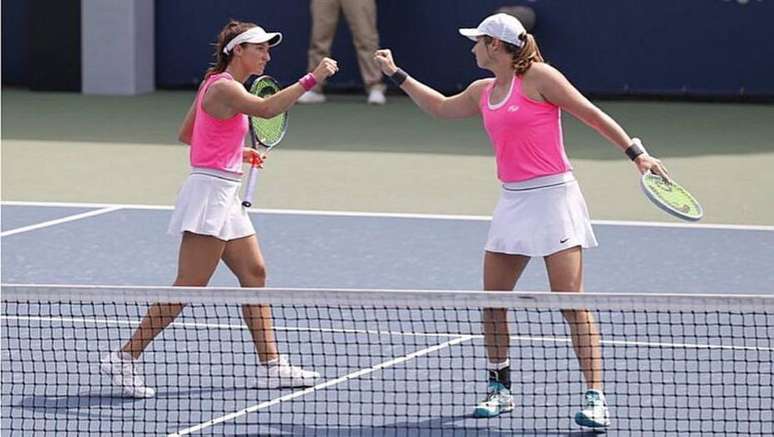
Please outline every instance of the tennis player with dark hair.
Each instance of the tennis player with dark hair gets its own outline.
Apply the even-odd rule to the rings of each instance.
[[[535,40],[515,17],[505,14],[495,14],[483,20],[476,29],[459,29],[461,34],[475,41],[472,51],[479,67],[491,71],[495,77],[475,81],[459,94],[447,97],[412,78],[395,64],[390,50],[377,50],[375,57],[383,72],[402,88],[422,110],[436,117],[449,119],[480,116],[495,151],[498,177],[502,184],[501,196],[493,214],[483,261],[483,287],[489,291],[512,291],[531,257],[543,257],[552,291],[560,292],[582,292],[582,249],[597,246],[585,202],[565,152],[561,128],[560,111],[566,111],[593,128],[602,136],[617,146],[631,158],[640,172],[651,171],[666,176],[665,169],[658,160],[648,155],[638,140],[630,138],[616,122],[588,100],[557,70],[544,62]],[[569,326],[572,341],[587,387],[581,408],[574,420],[583,427],[604,428],[610,424],[603,388],[600,335],[592,314],[585,310],[566,310],[561,312]],[[492,417],[515,408],[510,390],[509,335],[506,309],[483,309],[483,325],[488,361],[488,396],[474,408],[476,417]]]
[[[270,58],[270,49],[282,41],[281,33],[267,31],[252,23],[230,21],[218,35],[215,54],[216,62],[208,71],[180,128],[179,140],[190,145],[191,173],[180,190],[169,227],[170,234],[182,235],[175,286],[206,286],[221,259],[236,276],[243,287],[264,287],[266,279],[265,265],[253,226],[239,198],[243,163],[262,158],[254,149],[244,147],[248,126],[247,115],[264,118],[270,118],[287,111],[303,93],[338,70],[336,62],[328,58],[323,59],[315,70],[301,78],[298,82],[265,99],[251,95],[242,84],[249,76],[262,74]],[[111,353],[103,359],[100,367],[126,395],[140,398],[153,396],[155,392],[135,372],[134,363],[154,338],[180,314],[185,304],[159,304],[151,306],[132,337],[119,351]],[[243,317],[250,331],[260,362],[265,365],[266,387],[311,386],[319,378],[319,374],[290,365],[279,353],[272,328],[271,308],[266,305],[243,305]]]

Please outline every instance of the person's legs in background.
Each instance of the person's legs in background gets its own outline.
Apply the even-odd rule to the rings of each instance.
[[[368,97],[368,104],[383,105],[386,101],[384,92],[386,88],[383,82],[381,70],[373,59],[374,53],[379,47],[379,37],[377,27],[377,7],[374,0],[341,0],[341,5],[353,36],[353,42],[356,50],[360,72]]]
[[[341,0],[310,0],[310,6],[312,25],[311,29],[310,44],[308,54],[308,71],[313,71],[319,64],[324,57],[329,57],[338,22],[341,8]],[[323,92],[324,82],[319,83],[311,90],[302,95],[297,101],[303,104],[322,103],[326,100]]]

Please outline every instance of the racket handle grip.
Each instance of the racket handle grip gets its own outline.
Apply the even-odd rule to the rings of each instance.
[[[247,181],[247,185],[245,191],[242,203],[244,207],[248,208],[252,206],[252,201],[258,175],[258,170],[257,166],[253,165],[250,168]]]

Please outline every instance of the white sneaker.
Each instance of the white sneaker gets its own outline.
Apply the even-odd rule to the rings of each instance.
[[[297,101],[298,103],[305,104],[317,104],[326,102],[326,98],[324,94],[320,93],[311,90],[304,93]]]
[[[272,363],[267,364],[268,368],[265,383],[259,383],[260,387],[273,388],[309,387],[316,384],[320,377],[319,373],[312,371],[307,371],[299,367],[290,365],[284,357],[280,357]]]
[[[604,394],[600,391],[591,389],[584,394],[584,407],[575,416],[575,421],[578,425],[596,429],[610,427],[609,413]]]
[[[103,358],[100,365],[100,371],[105,375],[111,377],[113,384],[119,387],[127,396],[135,398],[149,398],[155,396],[155,390],[145,386],[143,380],[135,374],[134,363],[135,363],[130,354],[122,352],[112,352]]]
[[[372,105],[384,105],[386,102],[386,98],[383,90],[378,87],[374,87],[369,91],[367,102]]]

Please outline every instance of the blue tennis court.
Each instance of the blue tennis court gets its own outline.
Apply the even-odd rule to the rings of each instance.
[[[488,227],[487,217],[265,211],[251,214],[268,266],[269,287],[429,289],[480,290],[482,250]],[[3,258],[3,283],[114,284],[150,285],[171,284],[175,275],[178,238],[165,235],[171,208],[95,205],[90,207],[8,203],[2,207]],[[771,294],[774,275],[771,268],[774,226],[752,226],[609,222],[594,222],[600,246],[585,253],[585,289],[592,292],[616,292]],[[518,284],[519,290],[547,290],[543,260],[533,260]],[[211,282],[211,286],[237,286],[233,276],[222,266]],[[45,226],[23,231],[42,222]]]
[[[103,303],[88,305],[30,305],[7,308],[3,326],[3,430],[47,429],[52,436],[65,430],[108,434],[329,435],[568,435],[583,435],[571,418],[583,390],[578,368],[558,311],[513,313],[512,352],[521,365],[514,378],[523,404],[515,413],[488,420],[472,419],[469,411],[483,393],[484,345],[479,332],[481,307],[461,305],[459,310],[386,309],[378,305],[322,309],[314,305],[273,305],[278,342],[293,359],[322,373],[323,381],[310,390],[255,388],[257,359],[236,308],[219,305],[194,305],[154,342],[142,361],[155,369],[148,382],[159,391],[153,399],[137,400],[119,397],[97,370],[99,359],[128,337],[147,306]],[[663,313],[639,315],[625,311],[600,311],[609,402],[615,419],[608,435],[646,435],[628,429],[650,429],[666,435],[690,431],[730,435],[771,434],[774,314],[754,314],[752,319],[690,312],[678,317]],[[487,217],[468,217],[275,211],[254,211],[252,215],[268,265],[270,288],[301,288],[431,290],[480,290],[482,248],[488,227]],[[2,209],[2,271],[4,284],[167,285],[174,279],[178,238],[163,236],[171,210],[167,208],[115,205],[6,203]],[[771,262],[774,228],[764,227],[599,222],[594,225],[601,247],[586,252],[586,290],[597,293],[671,293],[774,294]],[[534,260],[519,283],[518,290],[547,290],[542,260]],[[708,428],[700,422],[707,413],[726,409],[743,412],[726,428]],[[222,267],[211,282],[214,287],[236,287],[230,273]],[[35,383],[35,392],[16,393],[11,388],[18,382]],[[746,393],[728,393],[730,387],[746,387]],[[728,339],[716,346],[715,338]]]

